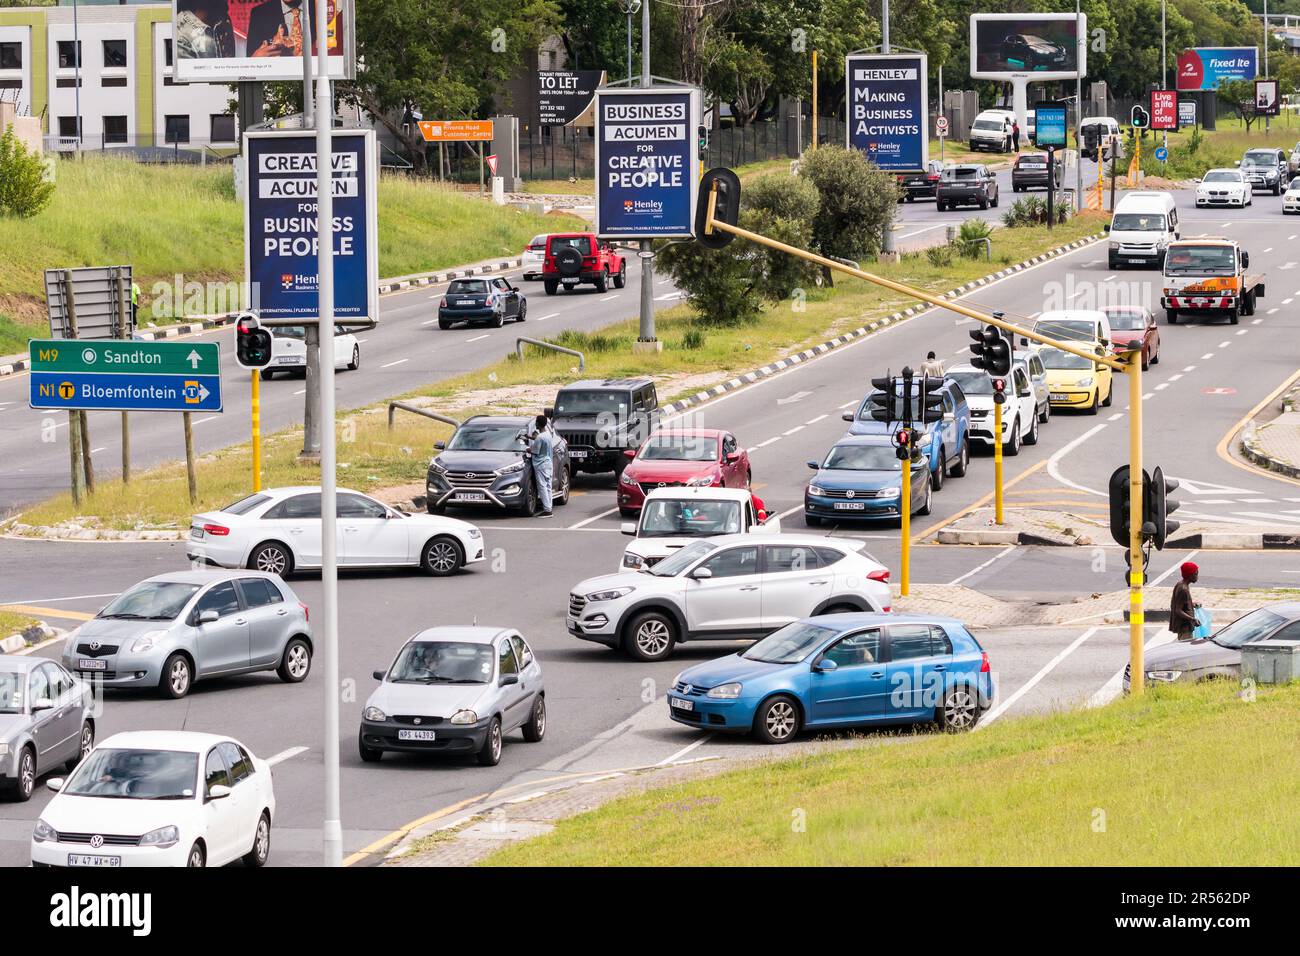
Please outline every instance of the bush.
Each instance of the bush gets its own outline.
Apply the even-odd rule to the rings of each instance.
[[[1041,197],[1031,196],[1014,201],[1002,218],[1002,223],[1009,228],[1047,224],[1047,202]],[[1071,214],[1071,210],[1067,202],[1055,202],[1053,206],[1053,219],[1058,224],[1066,222]]]
[[[680,347],[684,350],[698,350],[703,349],[705,342],[705,336],[703,330],[695,327],[690,327],[685,332],[682,338]]]
[[[989,238],[992,233],[992,227],[984,220],[972,218],[964,221],[960,226],[957,238],[954,244],[962,255],[968,258],[976,258],[987,250],[984,240]]]
[[[953,249],[951,245],[934,246],[926,250],[926,257],[931,265],[940,268],[951,266],[953,259]]]
[[[824,147],[803,154],[798,175],[812,182],[820,196],[819,208],[812,224],[812,239],[815,247],[822,255],[859,261],[874,258],[880,251],[884,230],[896,214],[898,190],[896,177],[867,161],[860,152],[839,147]]]
[[[24,218],[29,218],[40,212],[51,200],[54,190],[54,184],[44,180],[44,164],[39,156],[28,152],[9,125],[0,138],[0,214]]]
[[[554,344],[591,354],[624,351],[628,346],[627,342],[615,335],[585,332],[580,330],[569,329],[545,340]]]

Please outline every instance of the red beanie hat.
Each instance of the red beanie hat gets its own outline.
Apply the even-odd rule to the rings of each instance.
[[[1185,580],[1190,578],[1194,575],[1198,573],[1199,569],[1195,563],[1189,561],[1183,563],[1180,569],[1182,578]]]

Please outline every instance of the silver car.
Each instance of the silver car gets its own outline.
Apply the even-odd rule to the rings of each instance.
[[[1300,602],[1287,602],[1261,607],[1232,622],[1205,639],[1164,644],[1150,650],[1144,660],[1147,682],[1193,682],[1216,678],[1237,680],[1240,675],[1242,645],[1268,640],[1300,640]],[[1125,693],[1129,688],[1130,670],[1126,666],[1123,681]]]
[[[545,691],[540,667],[530,646],[517,630],[483,626],[440,626],[420,632],[403,645],[388,671],[374,671],[374,677],[383,682],[365,704],[357,742],[363,762],[379,761],[386,750],[430,754],[475,754],[480,765],[493,766],[500,762],[503,735],[519,727],[528,743],[542,740],[546,727]]]
[[[184,698],[196,680],[274,669],[284,682],[300,683],[309,673],[314,644],[307,608],[278,575],[244,569],[238,571],[190,571],[156,575],[127,590],[67,637],[62,654],[64,666],[80,676],[100,682],[104,687],[157,688],[167,698]]]
[[[73,770],[94,746],[93,696],[89,685],[75,678],[57,663],[39,657],[17,656],[0,656],[0,784],[6,797],[22,802],[30,799],[38,776],[62,767]]]

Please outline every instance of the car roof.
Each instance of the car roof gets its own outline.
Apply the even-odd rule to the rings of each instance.
[[[677,499],[682,498],[696,498],[705,500],[736,501],[742,502],[750,500],[752,495],[748,489],[673,486],[653,489],[646,495],[647,500],[663,498]]]
[[[8,654],[0,654],[0,670],[7,672],[27,672],[50,659],[44,657]]]
[[[515,629],[494,626],[466,625],[439,625],[422,630],[411,637],[409,641],[450,641],[488,645],[494,643],[498,637],[515,633]]]
[[[1064,309],[1041,312],[1035,321],[1035,326],[1046,323],[1066,321],[1079,322],[1079,321],[1106,322],[1107,317],[1100,309]]]
[[[272,573],[246,569],[213,569],[199,570],[182,570],[161,573],[148,578],[139,583],[158,582],[192,584],[203,586],[221,581],[241,578],[258,577],[274,580],[278,584],[283,583],[280,577]]]
[[[657,436],[667,436],[713,438],[719,438],[729,433],[721,429],[705,428],[659,428],[654,431],[650,440]]]
[[[559,392],[581,389],[585,390],[602,389],[631,389],[653,384],[653,380],[647,377],[632,378],[597,380],[583,380],[567,384],[560,388]]]
[[[1172,246],[1223,245],[1230,246],[1236,245],[1235,241],[1222,237],[1199,237],[1182,240],[1176,240],[1169,245]]]
[[[244,497],[251,497],[259,494],[275,498],[307,493],[321,493],[321,485],[298,485],[296,486],[283,486],[275,488],[264,489],[258,492],[251,493]],[[352,489],[339,487],[335,490],[337,494],[347,493],[352,494],[365,494]]]
[[[462,422],[460,428],[470,424],[493,423],[505,425],[522,426],[532,424],[536,418],[532,416],[509,416],[477,415],[469,418]]]
[[[785,532],[752,532],[713,536],[703,539],[722,547],[738,544],[773,545],[791,545],[811,547],[828,545],[859,553],[867,544],[863,539],[830,537],[826,535],[804,534]]]
[[[864,612],[848,612],[831,614],[815,615],[805,619],[821,626],[830,627],[840,633],[871,625],[914,624],[925,624],[948,625],[966,628],[965,623],[956,618],[934,615]]]
[[[1171,193],[1158,191],[1141,191],[1127,193],[1120,198],[1116,205],[1115,212],[1125,210],[1129,206],[1166,208],[1175,204]]]
[[[200,753],[219,743],[230,741],[239,743],[231,737],[194,731],[174,730],[165,731],[133,731],[121,732],[97,742],[96,749],[139,749],[168,750]]]
[[[846,434],[835,441],[834,446],[869,446],[882,445],[893,446],[893,439],[892,435],[878,434],[850,435]]]
[[[1206,174],[1217,172],[1240,173],[1240,170],[1235,168],[1217,167],[1206,170]]]

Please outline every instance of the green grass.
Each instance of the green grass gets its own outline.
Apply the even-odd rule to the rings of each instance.
[[[0,609],[0,638],[4,638],[24,631],[36,623],[36,618]]]
[[[638,332],[637,320],[629,319],[590,333],[570,330],[555,337],[557,343],[586,352],[585,376],[599,378],[649,374],[657,379],[661,403],[692,393],[729,375],[747,371],[911,304],[912,300],[857,279],[840,279],[833,290],[810,287],[801,312],[788,303],[773,305],[755,324],[726,328],[701,327],[688,304],[656,313],[657,332],[665,347],[661,353],[633,355],[631,349]],[[146,527],[186,527],[190,513],[230,503],[249,491],[251,451],[242,444],[199,459],[199,506],[190,505],[183,461],[138,473],[129,486],[105,482],[79,514],[97,516],[102,528],[124,530]],[[364,491],[422,480],[433,441],[448,436],[448,427],[400,413],[391,435],[383,414],[347,413],[341,416],[338,484]],[[1087,214],[1049,233],[1044,227],[996,230],[993,261],[957,258],[947,267],[934,267],[924,255],[906,257],[898,263],[868,265],[881,275],[939,293],[1053,247],[1099,231],[1101,218]],[[576,358],[529,348],[522,363],[511,354],[483,368],[409,392],[407,396],[445,399],[523,385],[548,386],[531,413],[550,403],[549,387],[573,380]],[[263,486],[318,483],[319,467],[296,462],[302,433],[297,429],[265,437]],[[36,526],[61,524],[79,515],[66,492],[23,511],[21,522]],[[456,411],[456,417],[501,411],[499,402],[484,401],[483,405]],[[991,301],[975,292],[967,299],[977,303]]]
[[[46,268],[131,263],[142,292],[141,323],[145,321],[155,281],[169,284],[178,272],[188,281],[241,281],[243,277],[243,211],[235,196],[230,166],[145,165],[118,159],[94,157],[59,163],[54,200],[46,210],[31,219],[0,219],[0,249],[4,249],[4,268],[0,270],[0,355],[24,350],[27,339],[45,324],[43,273]],[[397,176],[382,176],[379,185],[379,270],[385,278],[518,253],[531,236],[556,228],[556,220],[493,204],[436,184]]]
[[[1291,811],[1300,794],[1300,749],[1295,746],[1294,727],[1300,716],[1300,684],[1260,688],[1254,703],[1239,698],[1236,684],[1216,682],[1192,687],[1163,688],[1101,708],[1005,721],[968,735],[923,734],[905,742],[874,734],[877,744],[790,759],[625,798],[559,824],[553,833],[494,854],[487,864],[513,866],[680,866],[686,846],[692,864],[769,866],[1163,866],[1294,865],[1300,862],[1300,816]]]
[[[1178,179],[1198,178],[1211,168],[1221,167],[1232,168],[1248,149],[1258,147],[1278,147],[1290,151],[1300,139],[1300,124],[1292,117],[1275,117],[1270,131],[1265,133],[1263,121],[1254,123],[1250,132],[1246,133],[1243,122],[1234,118],[1225,119],[1220,117],[1215,131],[1201,131],[1201,143],[1195,152],[1190,151],[1191,129],[1187,128],[1169,134],[1169,160],[1164,164],[1155,159],[1153,150],[1162,143],[1162,132],[1150,133],[1142,143],[1142,168],[1146,175]],[[1116,165],[1121,175],[1127,171],[1132,151],[1126,140],[1127,156]]]

